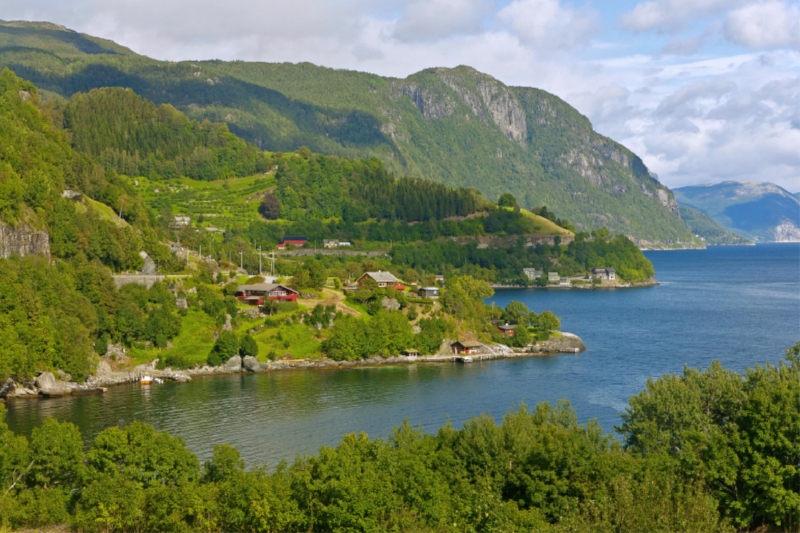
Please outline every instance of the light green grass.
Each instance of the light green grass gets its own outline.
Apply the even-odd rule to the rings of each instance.
[[[290,325],[284,325],[274,328],[268,328],[259,333],[254,337],[259,347],[259,360],[266,361],[268,354],[273,350],[279,359],[288,353],[294,359],[318,358],[322,356],[320,351],[321,339],[316,336],[316,330],[310,332],[308,326],[298,323]],[[275,337],[280,333],[280,339]],[[326,331],[323,330],[323,337]]]
[[[544,235],[552,235],[573,236],[574,233],[557,225],[548,219],[535,214],[530,211],[522,208],[520,211],[523,216],[533,221],[534,223],[533,233]],[[507,210],[513,210],[509,207],[502,207]]]
[[[178,355],[186,357],[190,361],[200,364],[205,364],[208,354],[214,345],[213,334],[216,329],[215,321],[200,309],[190,308],[182,323],[181,333],[171,341],[175,347],[167,350],[150,349],[146,350],[131,350],[131,354],[136,365],[152,361],[157,358],[165,358],[171,355]]]

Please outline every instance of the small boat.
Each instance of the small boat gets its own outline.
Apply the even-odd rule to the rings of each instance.
[[[155,383],[158,384],[163,384],[163,380],[160,378],[155,378]]]
[[[140,384],[145,385],[149,385],[153,382],[153,378],[149,375],[145,375],[140,378]]]

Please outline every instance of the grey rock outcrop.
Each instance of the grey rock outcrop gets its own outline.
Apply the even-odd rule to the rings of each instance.
[[[146,252],[140,250],[139,255],[144,261],[144,265],[141,270],[141,274],[146,275],[156,275],[156,264],[149,256]]]
[[[112,373],[112,369],[109,363],[105,359],[101,359],[98,364],[96,371],[96,375],[99,376],[107,375]]]
[[[397,299],[384,297],[381,302],[382,308],[388,310],[400,310],[400,305]]]
[[[27,224],[21,224],[15,227],[9,226],[0,222],[0,256],[6,259],[12,255],[17,255],[21,257],[34,254],[42,254],[49,258],[50,254],[49,235],[46,230],[38,230]]]
[[[240,372],[242,368],[242,359],[239,355],[235,355],[228,360],[223,366],[223,369],[228,372]]]
[[[5,381],[0,382],[0,398],[5,398],[10,395],[16,390],[17,386],[13,379],[9,377],[4,380]]]
[[[183,297],[185,298],[176,298],[176,307],[179,309],[188,309],[188,305],[187,298]]]
[[[51,372],[44,372],[35,379],[36,386],[40,389],[48,389],[56,387],[56,380],[54,376]]]
[[[456,105],[450,96],[446,95],[438,95],[432,91],[412,83],[397,83],[392,88],[392,97],[396,99],[402,96],[410,96],[414,104],[426,120],[435,120],[444,118],[449,116],[455,111]]]
[[[231,322],[231,315],[227,314],[226,315],[226,319],[225,323],[222,328],[223,331],[231,331],[233,330]]]
[[[251,372],[258,372],[262,370],[262,366],[256,358],[252,356],[245,356],[242,360],[242,365],[245,370]]]

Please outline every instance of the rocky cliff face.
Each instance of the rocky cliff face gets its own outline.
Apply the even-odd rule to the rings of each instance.
[[[21,224],[15,227],[9,226],[0,222],[0,256],[6,259],[12,255],[17,255],[21,257],[33,254],[43,254],[50,258],[49,233],[44,230],[38,230],[27,224]]]
[[[458,77],[449,69],[433,69],[422,74],[433,74],[451,90],[480,122],[487,124],[489,117],[507,138],[525,147],[528,134],[525,113],[516,97],[506,86],[494,78],[470,68],[460,68]],[[390,91],[393,99],[409,95],[426,120],[435,120],[451,116],[457,109],[456,101],[447,93],[430,88],[424,88],[410,80],[403,80],[390,85]]]

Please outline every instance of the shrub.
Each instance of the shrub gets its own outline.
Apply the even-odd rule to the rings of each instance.
[[[257,357],[259,349],[257,343],[250,334],[246,334],[242,336],[239,345],[239,352],[242,357],[249,356]]]
[[[186,355],[182,354],[172,354],[158,360],[157,368],[162,370],[167,367],[175,369],[186,369],[193,368],[195,363]]]
[[[410,309],[407,315],[408,319],[413,321],[414,319],[415,321],[418,316],[418,314],[416,310],[414,309]]]
[[[106,355],[108,348],[108,337],[104,334],[97,340],[94,346],[95,352],[100,355]]]
[[[239,341],[235,333],[228,331],[223,331],[218,338],[208,357],[208,363],[213,366],[219,366],[223,364],[239,352]]]

